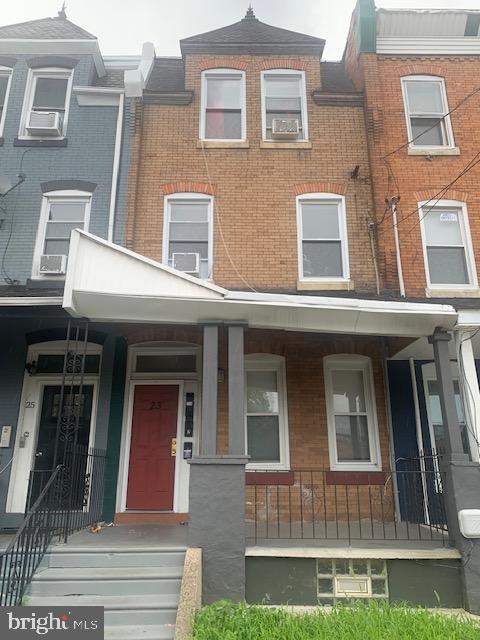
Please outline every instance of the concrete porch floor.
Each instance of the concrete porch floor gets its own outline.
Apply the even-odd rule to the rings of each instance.
[[[90,528],[84,529],[71,535],[67,543],[69,547],[82,548],[90,547],[101,548],[125,548],[129,547],[138,549],[157,548],[163,548],[167,549],[178,548],[186,549],[187,545],[187,536],[188,530],[186,525],[156,525],[143,524],[139,525],[119,525],[102,527],[98,533],[91,533]],[[55,543],[54,546],[66,546],[61,543]]]

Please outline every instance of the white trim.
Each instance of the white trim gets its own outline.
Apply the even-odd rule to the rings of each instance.
[[[96,87],[90,87],[74,86],[72,90],[76,97],[79,106],[92,106],[101,107],[105,106],[112,107],[118,106],[120,102],[124,97],[124,90],[118,88]]]
[[[123,91],[119,96],[116,127],[115,142],[113,161],[112,176],[110,200],[107,238],[109,242],[114,242],[114,235],[116,204],[119,181],[120,165],[122,146],[123,118],[124,118],[124,101],[125,97]]]
[[[272,142],[272,139],[266,138],[266,106],[265,83],[265,76],[274,75],[292,75],[300,77],[302,127],[302,137],[295,140],[287,141],[292,144],[296,142],[309,142],[308,129],[308,114],[306,88],[305,73],[303,70],[281,69],[269,69],[261,72],[261,108],[262,130],[262,140],[264,141]]]
[[[214,199],[212,195],[195,192],[179,192],[173,194],[165,195],[164,200],[163,232],[162,253],[162,263],[169,268],[175,273],[183,273],[176,270],[169,266],[169,246],[170,202],[182,200],[205,200],[208,204],[207,208],[208,240],[208,273],[207,278],[199,278],[199,280],[208,280],[212,278],[213,266],[213,223],[214,217],[213,213]]]
[[[338,354],[324,357],[325,392],[328,432],[330,467],[333,470],[358,471],[381,471],[381,454],[376,406],[374,382],[371,361],[370,357],[353,354]],[[365,412],[367,421],[370,455],[370,461],[358,461],[344,462],[338,461],[336,439],[335,416],[333,406],[332,370],[361,371],[363,376],[365,403]]]
[[[439,76],[431,75],[409,75],[401,77],[401,83],[407,129],[409,144],[409,148],[417,150],[425,149],[426,150],[435,150],[454,149],[455,145],[452,126],[450,120],[448,103],[444,78]],[[445,127],[445,133],[446,139],[444,145],[427,145],[417,144],[411,141],[414,137],[411,126],[411,118],[416,116],[411,116],[408,100],[408,92],[406,86],[407,82],[429,82],[434,83],[440,86],[443,111],[442,115]],[[430,117],[437,118],[438,114],[430,114]],[[425,118],[429,115],[425,113]]]
[[[286,374],[285,357],[274,354],[259,353],[255,354],[249,354],[245,356],[245,450],[248,454],[247,429],[247,421],[248,417],[247,406],[247,371],[275,371],[277,378],[277,388],[279,407],[278,417],[279,431],[279,445],[280,459],[278,463],[274,462],[252,462],[247,464],[247,470],[290,470],[289,435],[287,393]]]
[[[8,76],[8,78],[3,107],[2,112],[0,119],[0,137],[3,136],[5,122],[11,86],[13,73],[13,69],[9,67],[4,66],[0,66],[0,76]]]
[[[52,306],[62,306],[63,299],[60,297],[29,297],[25,296],[23,297],[0,297],[0,307],[5,306]]]
[[[62,385],[62,374],[44,374],[31,376],[25,372],[23,382],[13,455],[13,460],[9,483],[6,506],[6,513],[23,513],[27,495],[29,474],[34,462],[34,454],[36,446],[43,399],[43,390],[45,386]],[[96,426],[101,368],[100,362],[99,374],[86,374],[82,382],[84,386],[93,386],[92,408],[89,439],[89,448],[94,447],[96,432]],[[67,341],[51,341],[42,343],[36,343],[30,346],[27,353],[26,362],[37,360],[39,354],[64,354]],[[102,355],[102,347],[94,343],[88,343],[86,353]],[[25,447],[19,447],[21,437],[25,431],[29,432]],[[27,401],[35,403],[33,408],[26,408]]]
[[[78,190],[60,190],[43,193],[41,211],[37,232],[32,264],[32,279],[38,279],[65,280],[65,274],[59,275],[44,275],[40,273],[40,259],[43,252],[47,225],[50,209],[50,205],[56,201],[85,202],[84,215],[84,222],[83,229],[88,230],[90,218],[92,197],[92,193]]]
[[[422,55],[435,54],[466,55],[476,55],[480,54],[480,40],[478,36],[472,37],[459,36],[453,37],[437,36],[431,36],[427,37],[377,37],[376,42],[376,54],[418,54]]]
[[[453,200],[435,200],[433,205],[431,201],[422,201],[417,203],[419,214],[424,264],[427,287],[432,290],[453,291],[466,291],[478,289],[478,280],[468,217],[467,206],[465,202]],[[468,284],[432,284],[430,280],[425,227],[424,222],[425,217],[430,211],[434,211],[437,208],[457,208],[460,216],[459,223],[465,254],[465,258],[469,280]],[[427,212],[422,211],[424,206],[427,210]]]
[[[40,140],[45,139],[53,140],[64,139],[66,135],[68,122],[73,82],[74,70],[54,67],[46,67],[44,68],[29,69],[27,79],[21,116],[19,129],[18,138],[27,140],[34,139]],[[35,136],[28,133],[26,127],[28,116],[32,108],[36,85],[37,78],[59,78],[68,80],[65,97],[65,102],[64,113],[62,123],[62,131],[60,136]]]
[[[302,194],[296,197],[297,244],[297,252],[299,281],[304,282],[348,282],[350,279],[348,237],[346,218],[346,207],[345,198],[343,195],[319,192]],[[343,276],[339,277],[305,277],[303,273],[303,251],[302,222],[302,202],[311,200],[326,201],[336,201],[338,204],[338,217],[342,259],[342,264]]]
[[[241,141],[246,141],[246,97],[245,74],[243,70],[223,68],[213,68],[202,71],[201,76],[201,89],[200,112],[199,139],[206,141],[226,141],[230,142]],[[219,76],[219,80],[222,76],[232,79],[240,78],[240,99],[241,121],[241,138],[206,138],[206,116],[207,94],[207,80],[209,76]]]

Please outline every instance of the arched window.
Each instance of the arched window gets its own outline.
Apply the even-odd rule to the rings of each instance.
[[[211,278],[212,272],[213,244],[213,197],[205,194],[195,193],[178,193],[166,196],[164,203],[163,263],[179,271],[205,279]]]
[[[381,462],[373,378],[370,358],[352,354],[343,354],[324,357],[324,368],[329,444],[330,466],[332,470],[381,470]]]
[[[289,469],[289,452],[287,398],[285,372],[285,362],[283,357],[270,354],[252,354],[245,357],[246,393],[245,419],[246,423],[246,450],[250,458],[249,468],[270,469]]]
[[[439,77],[426,75],[415,75],[401,78],[407,125],[408,137],[411,147],[428,148],[454,147],[453,133],[451,125],[445,87],[444,79]]]

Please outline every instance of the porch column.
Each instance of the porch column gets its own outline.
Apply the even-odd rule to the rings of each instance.
[[[468,435],[472,459],[477,462],[479,461],[479,447],[478,442],[480,438],[480,391],[473,350],[472,339],[473,334],[478,330],[478,327],[468,327],[468,328],[456,331],[454,334],[459,372],[459,385],[464,407],[466,424],[468,428]]]
[[[202,386],[202,410],[200,451],[201,455],[216,455],[217,427],[217,400],[218,370],[218,326],[213,324],[211,325],[205,325],[203,331],[203,363]]]
[[[445,475],[443,493],[450,541],[460,552],[463,558],[462,567],[464,605],[467,610],[476,614],[480,614],[480,539],[466,539],[460,532],[458,512],[463,509],[480,509],[480,465],[476,462],[471,462],[463,449],[455,403],[454,389],[448,347],[450,336],[445,330],[437,328],[429,340],[433,347],[446,442],[446,454],[441,468]]]
[[[245,401],[244,394],[244,325],[233,325],[228,327],[228,395],[229,417],[229,451],[230,455],[245,455],[245,412],[244,405]]]

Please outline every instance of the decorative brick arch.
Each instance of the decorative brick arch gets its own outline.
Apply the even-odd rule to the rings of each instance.
[[[210,57],[207,59],[203,60],[199,63],[198,68],[201,71],[205,71],[211,69],[229,69],[245,71],[247,70],[248,65],[247,61],[243,60],[230,56],[228,57]]]
[[[420,64],[410,64],[399,67],[398,71],[401,77],[413,75],[429,75],[433,76],[444,77],[446,73],[446,68],[439,65],[428,63],[422,63]]]
[[[303,71],[307,68],[307,62],[302,60],[298,60],[283,58],[274,59],[267,60],[263,60],[259,66],[260,70],[285,69],[290,69],[294,70]]]
[[[166,195],[177,193],[201,193],[209,195],[215,195],[216,191],[216,187],[205,182],[183,181],[167,183],[161,186],[161,192]]]
[[[431,204],[435,204],[435,200],[454,200],[463,202],[467,202],[469,195],[468,193],[463,191],[453,189],[449,189],[440,195],[439,195],[437,190],[424,190],[418,191],[413,194],[417,202],[430,201],[431,199]]]
[[[305,183],[299,184],[294,186],[295,195],[301,195],[309,193],[332,193],[340,195],[346,195],[346,185],[344,184],[329,182],[314,182],[312,183]]]

